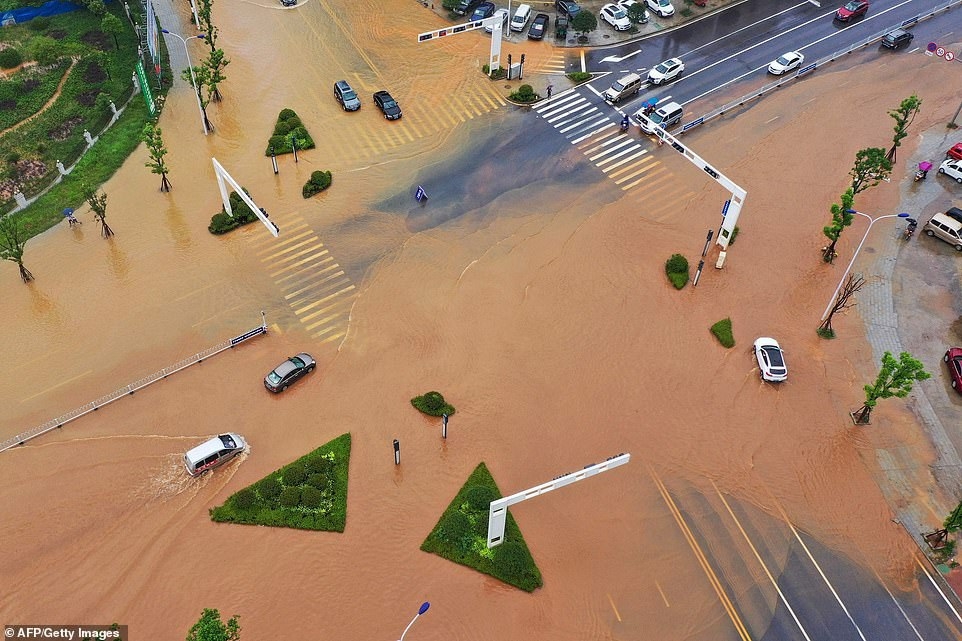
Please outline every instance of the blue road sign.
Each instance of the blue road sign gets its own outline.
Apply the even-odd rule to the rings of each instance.
[[[427,199],[426,192],[422,186],[418,185],[417,190],[416,188],[415,198],[418,202],[422,202],[422,201]]]
[[[726,215],[730,205],[730,200],[726,200],[723,206],[722,212],[722,216]]]

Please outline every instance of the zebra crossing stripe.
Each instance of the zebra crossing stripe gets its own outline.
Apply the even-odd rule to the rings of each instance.
[[[642,154],[644,152],[640,146],[636,144],[631,146],[598,162],[595,164],[600,168],[604,165],[614,161],[627,154],[641,150]]]
[[[633,155],[618,162],[602,170],[606,174],[620,166],[632,161],[633,160],[646,154],[647,154],[647,150],[640,147],[640,146],[635,148],[638,152]]]
[[[608,154],[613,151],[622,147],[626,145],[630,145],[634,143],[634,141],[630,139],[620,139],[616,138],[609,142],[618,143],[617,145],[592,156],[587,157],[592,163],[598,158],[600,158]]]
[[[581,135],[586,131],[594,129],[598,125],[607,121],[607,117],[600,113],[587,117],[581,121],[580,127],[565,133],[565,136],[570,140]]]
[[[601,126],[580,137],[576,138],[570,140],[571,144],[576,145],[580,142],[606,129],[615,127],[615,125],[609,121],[605,116],[594,123],[595,124],[601,124]]]
[[[598,111],[598,107],[593,107],[590,111],[583,114],[574,124],[561,128],[564,123],[558,123],[555,127],[563,134],[577,128],[581,131],[586,125],[584,118],[590,114]]]
[[[590,103],[582,99],[576,106],[570,105],[564,110],[556,114],[551,114],[545,117],[545,120],[549,123],[553,123],[574,113],[591,107]]]

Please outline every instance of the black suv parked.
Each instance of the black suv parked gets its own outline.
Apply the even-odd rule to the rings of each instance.
[[[580,12],[581,8],[574,0],[555,0],[555,5],[556,9],[560,15],[565,15],[572,18]]]
[[[895,49],[909,44],[915,36],[913,34],[902,29],[895,29],[885,35],[882,39],[881,44],[885,47]]]

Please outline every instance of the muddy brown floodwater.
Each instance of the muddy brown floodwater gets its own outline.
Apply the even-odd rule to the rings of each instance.
[[[837,319],[838,340],[820,341],[813,330],[845,264],[826,266],[818,258],[828,206],[844,188],[857,149],[889,144],[892,121],[885,113],[914,91],[925,103],[902,152],[908,158],[918,131],[948,120],[955,106],[960,67],[918,54],[860,55],[693,133],[687,142],[749,190],[739,236],[722,271],[706,270],[697,289],[672,290],[663,275],[664,260],[677,250],[695,259],[726,195],[675,154],[656,150],[660,161],[693,195],[675,203],[641,190],[624,194],[574,148],[561,143],[540,169],[580,179],[509,183],[537,169],[495,165],[504,193],[465,186],[444,169],[480,162],[474,151],[556,135],[532,114],[505,106],[499,90],[470,69],[486,57],[487,39],[477,34],[417,46],[414,33],[444,25],[430,11],[410,2],[332,4],[309,0],[291,12],[267,2],[218,3],[214,13],[230,63],[224,103],[210,107],[216,133],[203,139],[191,93],[178,82],[160,121],[168,143],[173,192],[162,195],[140,149],[105,187],[114,239],[102,240],[88,211],[79,229],[60,226],[28,243],[26,259],[37,281],[22,286],[12,263],[0,267],[5,315],[0,436],[9,437],[256,325],[265,309],[271,332],[0,456],[2,622],[126,622],[137,639],[180,639],[206,606],[241,615],[243,638],[395,639],[424,599],[435,605],[410,634],[418,639],[718,639],[736,636],[668,506],[670,496],[707,532],[722,498],[741,503],[777,558],[791,542],[786,522],[880,575],[891,589],[912,590],[915,549],[876,484],[875,449],[900,441],[913,446],[923,466],[930,454],[904,401],[884,401],[868,429],[853,429],[847,416],[876,369],[856,316]],[[526,595],[417,548],[476,463],[485,460],[504,493],[517,491],[619,452],[632,453],[630,465],[512,510],[545,577],[545,588]],[[207,509],[292,459],[346,431],[353,435],[347,529],[342,535],[211,524]],[[280,225],[277,242],[258,224],[219,238],[205,231],[219,201],[209,157],[220,160]],[[244,433],[252,447],[244,459],[195,481],[183,474],[180,456],[206,436],[226,429]],[[298,161],[283,155],[276,178],[262,152],[278,111],[286,106],[297,110],[319,145]],[[319,371],[278,398],[266,394],[260,379],[282,357],[303,349],[317,356]],[[792,379],[779,387],[761,384],[748,348],[757,335],[775,335],[787,350]],[[437,425],[410,409],[410,397],[437,388],[458,407],[445,443]],[[906,167],[900,162],[892,181],[858,197],[863,211],[893,212]],[[341,113],[328,91],[341,76],[356,84],[365,106],[356,114]],[[404,120],[387,124],[370,104],[371,91],[388,87],[404,108]],[[318,255],[317,269],[293,284],[281,246],[295,237],[299,260]],[[299,188],[316,168],[334,171],[332,190],[305,202]],[[412,186],[428,178],[453,201],[413,207]],[[738,345],[723,350],[707,329],[731,316]],[[859,230],[843,235],[841,258],[851,256]],[[401,439],[403,465],[392,465],[393,438]]]

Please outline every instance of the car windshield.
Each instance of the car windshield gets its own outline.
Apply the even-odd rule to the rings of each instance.
[[[267,380],[272,384],[278,384],[281,380],[281,376],[278,375],[276,371],[271,371],[267,376]]]
[[[618,92],[623,91],[625,87],[620,82],[616,82],[612,85],[611,89],[616,92]]]
[[[670,6],[670,0],[658,0],[658,2],[659,6],[664,7]]]
[[[295,356],[296,357],[291,357],[290,360],[296,367],[303,367],[307,364],[300,358]]]
[[[612,9],[612,14],[614,18],[619,19],[626,17],[626,11],[622,8],[619,7]]]
[[[846,4],[844,8],[850,11],[854,11],[858,9],[861,3],[857,1],[853,1]]]
[[[654,70],[658,73],[664,74],[668,72],[670,68],[670,63],[664,62],[656,66]]]
[[[356,99],[356,95],[354,91],[352,90],[346,90],[348,91],[343,91],[342,95],[344,100],[352,100]]]
[[[787,55],[782,55],[784,56],[779,57],[776,62],[781,65],[786,66],[790,64],[793,58]]]
[[[396,102],[394,100],[390,99],[384,99],[383,104],[384,109],[388,109],[392,108],[396,106]]]

